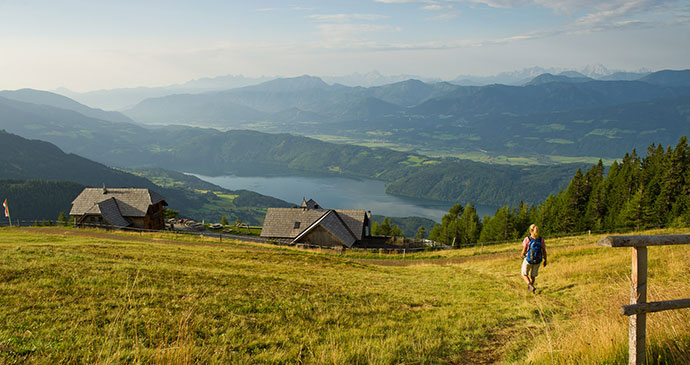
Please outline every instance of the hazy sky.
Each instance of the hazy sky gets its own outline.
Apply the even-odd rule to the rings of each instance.
[[[690,68],[690,1],[638,0],[426,0],[269,1],[199,0],[194,1],[60,0],[0,0],[0,89],[32,88],[51,89],[62,86],[79,91],[108,88],[165,85],[202,77],[232,74],[250,76],[340,75],[377,70],[386,75],[407,74],[450,79],[462,74],[489,75],[536,66],[573,68],[600,63],[612,69],[634,70],[645,67],[653,70]]]

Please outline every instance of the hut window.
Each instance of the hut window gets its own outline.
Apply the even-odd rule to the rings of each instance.
[[[294,229],[296,229],[300,228],[300,222],[294,222]]]

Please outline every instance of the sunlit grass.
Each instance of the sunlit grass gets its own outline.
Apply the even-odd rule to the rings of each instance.
[[[547,240],[550,265],[539,272],[537,296],[528,293],[519,275],[519,242],[457,250],[407,255],[428,260],[423,264],[401,267],[373,265],[357,257],[274,246],[168,234],[113,233],[50,228],[2,229],[0,238],[0,363],[116,362],[288,363],[471,363],[495,361],[549,363],[618,363],[627,361],[627,318],[620,315],[617,308],[629,301],[630,249],[596,247],[597,235]],[[649,300],[690,298],[690,246],[669,246],[649,249]],[[648,339],[650,360],[669,363],[684,363],[690,355],[690,309],[648,315]],[[682,230],[643,232],[647,234],[686,233]],[[453,265],[443,259],[470,257]]]

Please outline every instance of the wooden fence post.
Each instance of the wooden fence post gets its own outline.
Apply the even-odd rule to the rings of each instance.
[[[632,247],[632,254],[631,293],[630,304],[636,304],[646,303],[647,289],[647,247]],[[629,337],[629,364],[646,364],[645,352],[646,328],[646,313],[640,313],[635,315],[630,316]]]
[[[598,240],[598,245],[610,247],[632,247],[631,296],[631,305],[621,306],[621,314],[630,316],[629,337],[629,364],[646,364],[646,313],[685,308],[690,308],[690,298],[647,303],[647,282],[648,246],[679,245],[690,245],[690,235],[650,235],[646,236],[634,235],[627,236],[608,236]]]

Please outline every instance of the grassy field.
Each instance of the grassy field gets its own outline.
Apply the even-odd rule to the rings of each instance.
[[[384,258],[305,251],[265,245],[184,238],[162,234],[144,235],[52,228],[0,228],[0,363],[121,363],[125,362],[280,363],[619,363],[627,361],[627,318],[620,315],[617,308],[629,300],[630,249],[596,247],[597,235],[547,240],[550,263],[539,273],[536,296],[528,293],[519,275],[518,243]],[[690,297],[690,245],[649,248],[649,301]],[[690,359],[690,309],[648,315],[648,357],[651,363],[688,363]],[[688,233],[668,230],[645,233]]]

